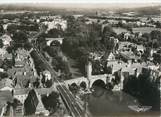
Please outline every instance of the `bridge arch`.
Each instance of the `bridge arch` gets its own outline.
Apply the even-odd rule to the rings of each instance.
[[[104,88],[106,84],[106,82],[105,81],[101,79],[96,79],[98,80],[93,81],[90,86],[92,87],[96,86],[103,87]]]
[[[89,83],[87,82],[89,82],[87,78],[83,77],[79,77],[81,78],[70,79],[72,80],[67,80],[66,79],[65,84],[69,89],[69,85],[70,86],[74,83],[78,85],[76,86],[81,86],[82,84],[80,83],[84,82],[83,85],[85,82],[87,88]]]
[[[83,81],[80,83],[80,87],[84,89],[88,88],[87,87],[87,85],[85,81]]]

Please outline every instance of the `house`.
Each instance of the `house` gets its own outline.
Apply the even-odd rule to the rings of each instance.
[[[108,55],[106,60],[108,61],[112,61],[115,60],[115,56],[111,51]]]
[[[134,35],[135,38],[140,38],[142,36],[142,32],[136,32]]]
[[[75,14],[77,15],[73,15],[75,19],[77,19],[84,16],[85,15],[79,14]]]
[[[23,61],[28,58],[29,54],[29,52],[24,49],[19,49],[16,51],[17,55],[15,59],[18,60]]]
[[[127,33],[124,33],[124,39],[127,40],[128,40],[131,35],[129,32],[125,32]]]
[[[5,90],[13,91],[13,83],[11,79],[7,78],[3,79],[0,81],[0,91],[7,91]]]
[[[12,54],[7,52],[6,49],[2,48],[0,48],[0,57],[2,60],[7,59],[8,60],[12,60]]]
[[[4,47],[6,47],[10,46],[10,43],[12,40],[10,36],[6,34],[5,34],[1,37],[0,38],[1,39],[2,39]]]
[[[23,67],[25,63],[26,58],[27,60],[28,54],[27,52],[23,50],[19,50],[18,52],[17,50],[17,55],[15,59],[15,67]]]
[[[6,52],[6,50],[2,48],[0,48],[0,55],[2,59],[3,57]]]
[[[94,60],[100,60],[102,58],[103,54],[104,53],[99,53],[91,52],[90,54],[89,52],[89,57]]]
[[[109,24],[118,24],[120,22],[118,20],[110,19],[108,20]]]
[[[43,76],[41,80],[42,83],[44,87],[51,87],[52,85],[52,80],[51,73],[49,71],[45,70],[44,72],[43,70],[42,76]]]
[[[41,114],[39,113],[41,113],[45,115],[45,116],[49,115],[49,113],[45,108],[43,104],[41,99],[41,95],[39,95],[37,91],[33,89],[34,90],[30,90],[26,99],[24,103],[24,115]]]
[[[47,28],[48,31],[54,28],[57,28],[55,29],[59,28],[60,25],[62,27],[60,28],[64,31],[67,27],[67,21],[60,18],[55,18],[57,19],[53,19],[53,21],[49,22],[51,21],[46,21],[42,23],[48,26],[48,30]],[[59,23],[59,27],[58,25]]]
[[[14,92],[14,98],[18,99],[23,105],[27,97],[29,92],[31,89],[27,88],[18,88],[20,89],[15,89]]]
[[[2,68],[0,68],[0,73],[4,72],[4,69]]]
[[[142,45],[136,45],[136,48],[138,52],[142,52],[143,53],[145,49],[146,48]]]
[[[13,58],[11,53],[9,53],[6,51],[7,52],[3,55],[3,59],[6,59],[12,61]]]
[[[136,55],[135,57],[135,54],[133,52],[129,51],[121,51],[123,52],[119,52],[120,56],[121,57],[123,61],[128,62],[130,64],[133,62],[131,61],[135,61],[139,59]]]
[[[126,29],[119,27],[113,27],[114,32],[118,35],[119,34],[125,33],[128,32],[127,29]]]
[[[22,61],[15,61],[15,65],[13,65],[17,68],[22,68],[24,66],[24,62]]]
[[[0,117],[4,117],[3,116],[5,112],[6,106],[8,105],[4,104],[1,104],[0,107]]]
[[[27,116],[34,114],[35,114],[36,108],[39,102],[37,95],[35,91],[36,90],[32,90],[30,91],[29,91],[28,95],[24,103],[24,115]]]
[[[9,91],[0,91],[0,117],[3,117],[4,113],[6,112],[7,102],[11,102],[12,104],[13,100],[13,97],[11,92]]]

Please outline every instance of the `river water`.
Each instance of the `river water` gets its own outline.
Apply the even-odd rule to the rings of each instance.
[[[120,116],[120,115],[124,117],[136,116],[144,115],[145,117],[146,113],[148,116],[150,112],[151,116],[149,117],[154,117],[151,115],[158,115],[158,113],[156,114],[157,113],[153,114],[151,111],[142,113],[135,112],[128,108],[129,105],[137,105],[139,104],[137,100],[133,97],[121,91],[119,91],[111,92],[104,89],[99,88],[96,90],[91,94],[87,95],[87,101],[88,105],[87,106],[88,110],[92,116],[99,117],[110,117],[114,116],[116,117]]]

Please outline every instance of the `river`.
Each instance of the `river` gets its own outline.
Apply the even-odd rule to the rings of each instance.
[[[127,116],[127,117],[134,116],[147,115],[151,114],[151,116],[149,117],[153,117],[153,115],[157,115],[155,116],[157,117],[158,113],[152,112],[146,112],[142,113],[133,111],[127,107],[130,105],[135,105],[139,104],[137,100],[133,97],[121,91],[119,91],[111,92],[101,88],[96,89],[93,93],[88,95],[87,97],[87,101],[88,105],[87,106],[88,110],[92,116],[97,117],[103,116],[104,117],[116,117],[120,116],[120,115],[124,117]]]

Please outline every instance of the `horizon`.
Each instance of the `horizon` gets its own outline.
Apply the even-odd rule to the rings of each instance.
[[[35,7],[44,7],[49,8],[53,7],[58,8],[83,8],[87,9],[86,8],[90,9],[94,8],[98,8],[102,9],[107,8],[111,9],[112,7],[112,9],[127,8],[136,8],[147,7],[151,7],[160,6],[161,8],[161,4],[157,3],[79,3],[81,4],[75,3],[3,3],[3,5],[0,1],[0,5],[8,6],[12,5],[10,6],[20,6]]]
[[[17,3],[15,4],[20,3],[161,3],[161,1],[159,0],[132,0],[134,1],[128,0],[98,0],[100,1],[96,0],[33,0],[35,1],[31,0],[22,0],[24,1],[20,0],[1,0],[0,3],[0,4],[3,3]]]
[[[59,8],[59,7],[72,8],[99,8],[108,8],[106,7],[113,8],[131,8],[144,7],[155,6],[159,6],[161,5],[161,1],[159,0],[132,0],[134,1],[128,0],[96,0],[22,0],[0,0],[0,5],[9,5],[18,6],[20,5],[25,6],[42,7],[54,7],[52,6]]]

